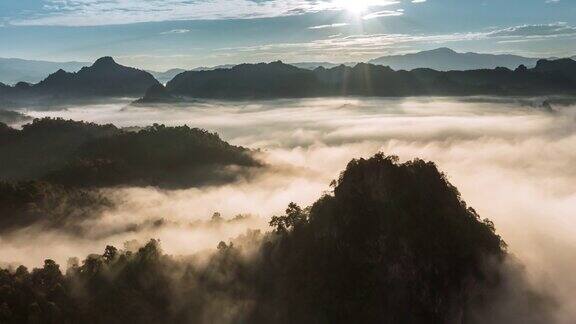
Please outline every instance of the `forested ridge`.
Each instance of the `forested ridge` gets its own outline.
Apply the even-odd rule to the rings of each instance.
[[[548,323],[555,304],[529,286],[521,270],[504,262],[508,257],[506,245],[489,220],[484,220],[462,200],[459,193],[433,163],[416,160],[400,164],[396,158],[379,154],[369,159],[353,160],[334,184],[332,193],[324,195],[307,209],[291,203],[284,214],[271,218],[271,232],[250,231],[228,243],[222,242],[206,261],[198,262],[198,256],[173,256],[162,253],[159,241],[153,240],[137,249],[126,246],[122,250],[108,245],[102,255],[91,255],[82,261],[71,259],[65,268],[48,259],[42,268],[30,270],[21,267],[0,271],[0,321],[10,323],[348,323]],[[504,297],[508,302],[505,312],[497,310]]]
[[[154,186],[160,188],[188,188],[229,183],[237,180],[264,165],[254,158],[251,151],[245,148],[231,145],[222,140],[217,134],[188,126],[170,127],[155,125],[133,132],[123,130],[111,125],[103,125],[60,119],[42,118],[25,125],[19,130],[0,124],[0,211],[0,233],[36,224],[70,230],[74,230],[74,225],[90,215],[110,206],[112,202],[99,192],[99,188],[140,186]]]
[[[156,124],[133,133],[111,126],[60,119],[42,118],[23,126],[21,130],[12,129],[5,125],[0,125],[0,131],[3,135],[0,141],[0,155],[4,156],[0,163],[0,179],[14,181],[29,180],[43,180],[77,187],[95,187],[138,184],[142,185],[173,186],[189,187],[210,182],[226,181],[226,174],[219,174],[222,168],[229,166],[257,167],[262,165],[252,157],[249,150],[226,143],[216,134],[200,129],[186,126],[170,127]]]

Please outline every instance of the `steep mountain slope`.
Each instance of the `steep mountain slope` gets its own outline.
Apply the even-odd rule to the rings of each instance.
[[[0,86],[0,108],[36,105],[45,106],[63,104],[73,101],[88,101],[114,97],[139,97],[145,94],[146,90],[155,85],[161,85],[150,73],[118,64],[110,57],[103,57],[95,62],[92,66],[83,68],[79,71],[74,73],[67,72],[61,69],[51,74],[47,78],[36,84],[31,84],[24,82],[20,82],[13,86]]]
[[[44,94],[60,96],[127,96],[142,95],[150,87],[159,83],[152,75],[147,72],[133,68],[123,66],[117,63],[110,57],[104,57],[97,60],[92,66],[82,68],[78,73],[70,73],[60,70],[52,74],[48,78],[33,86],[34,91]]]

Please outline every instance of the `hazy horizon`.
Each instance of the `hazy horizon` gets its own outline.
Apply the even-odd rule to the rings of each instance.
[[[239,0],[212,3],[175,0],[164,2],[156,0],[140,1],[68,1],[38,0],[27,2],[8,0],[0,4],[0,42],[11,45],[0,48],[0,56],[53,61],[93,61],[99,57],[109,55],[116,57],[123,64],[161,71],[175,67],[188,68],[226,64],[251,63],[281,59],[287,62],[312,61],[326,61],[337,62],[364,61],[384,55],[402,54],[446,46],[461,52],[507,53],[532,57],[564,57],[576,54],[573,40],[576,35],[576,9],[568,0],[548,1],[543,0],[513,1],[454,2],[449,0],[409,1],[343,1],[331,0],[313,1],[301,0],[281,1],[273,0],[261,1]],[[155,10],[158,5],[163,7],[162,11]],[[448,24],[446,17],[453,17]]]

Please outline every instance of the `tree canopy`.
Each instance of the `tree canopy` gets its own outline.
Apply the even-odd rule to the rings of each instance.
[[[263,235],[257,231],[251,231],[229,243],[222,242],[206,261],[198,262],[195,256],[179,257],[163,254],[159,241],[153,240],[135,250],[128,245],[122,249],[108,245],[102,255],[90,255],[81,263],[72,258],[65,275],[55,261],[47,260],[43,267],[30,272],[24,267],[0,271],[0,322],[13,323],[375,323],[550,323],[553,304],[529,286],[521,271],[504,263],[507,256],[505,245],[489,220],[481,220],[475,211],[464,203],[455,187],[451,185],[433,163],[416,160],[404,163],[380,154],[368,159],[353,160],[336,182],[333,193],[322,197],[308,209],[291,203],[283,215],[274,217],[270,224],[274,230]],[[494,303],[501,302],[504,297],[513,299],[506,302],[506,312],[495,312]]]

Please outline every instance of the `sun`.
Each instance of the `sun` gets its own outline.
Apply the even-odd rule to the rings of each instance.
[[[344,1],[340,1],[339,5],[344,9],[349,12],[355,14],[360,14],[364,12],[368,9],[369,5],[368,6],[367,1],[357,0],[342,0]]]
[[[382,0],[335,0],[334,5],[347,11],[353,14],[358,15],[367,12],[370,7],[381,6],[385,6],[397,3],[396,1]]]

